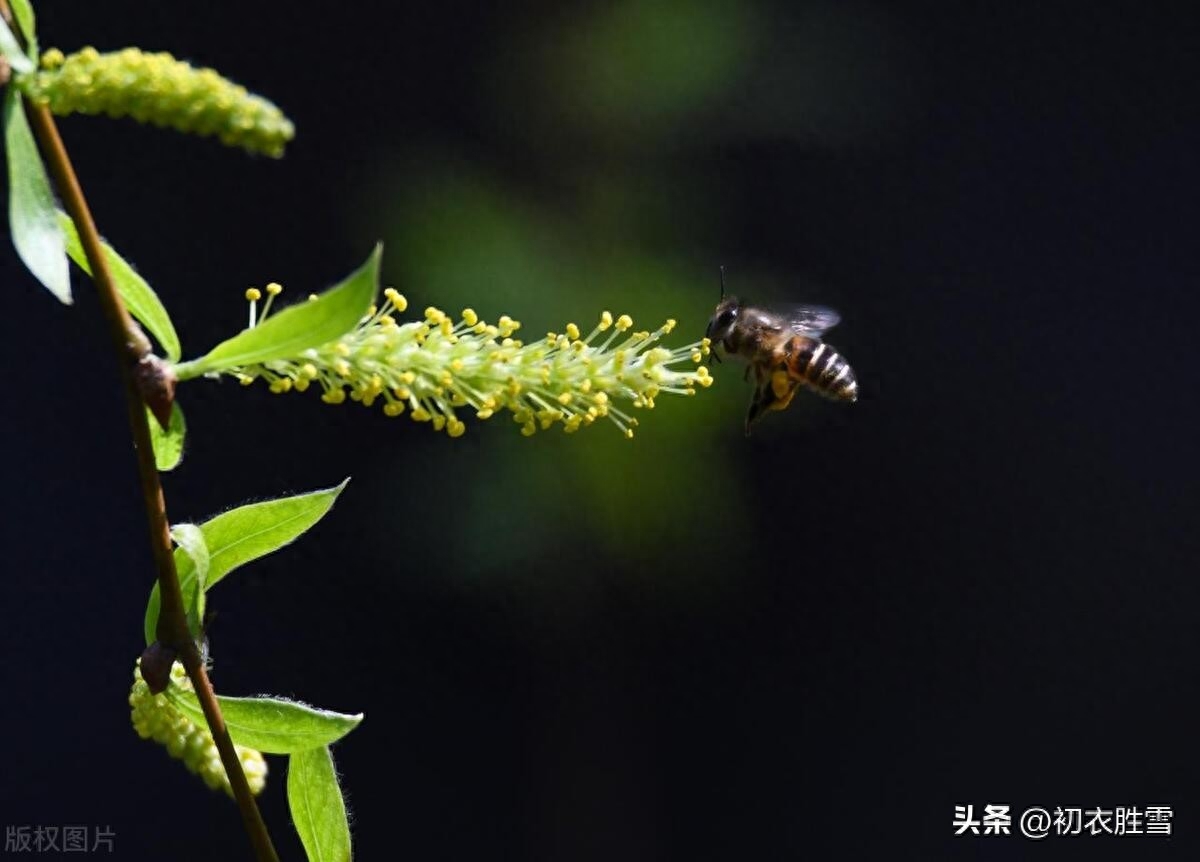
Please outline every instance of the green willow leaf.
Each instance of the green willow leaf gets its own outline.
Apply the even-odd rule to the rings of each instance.
[[[204,618],[206,585],[210,566],[210,555],[202,529],[192,524],[180,524],[171,528],[171,536],[178,546],[177,551],[182,551],[191,562],[192,572],[185,587],[181,582],[181,587],[189,631],[196,638],[200,637]]]
[[[298,356],[302,351],[334,341],[354,328],[367,312],[374,298],[378,283],[381,246],[376,247],[366,262],[347,278],[314,300],[296,304],[273,314],[265,321],[221,343],[200,359],[178,366],[176,370],[180,381],[206,373]]]
[[[27,53],[33,65],[37,65],[38,57],[35,14],[32,6],[28,0],[9,0],[9,4],[28,46]]]
[[[292,754],[328,745],[340,739],[358,726],[363,719],[362,713],[353,715],[318,709],[305,704],[278,697],[237,697],[217,696],[223,717],[234,743],[272,754]],[[173,687],[168,690],[171,701],[198,723],[204,723],[203,712],[194,693]]]
[[[63,234],[58,224],[54,196],[43,164],[16,90],[9,86],[4,103],[4,133],[8,164],[10,229],[17,252],[31,273],[64,304],[71,304],[71,295],[68,267]]]
[[[131,315],[143,325],[156,339],[172,362],[176,362],[182,357],[180,342],[169,315],[155,292],[143,278],[107,243],[102,242],[102,249],[115,284]],[[66,236],[66,250],[71,259],[85,272],[91,276],[91,269],[74,223],[68,215],[60,210],[57,214],[58,222]]]
[[[329,510],[349,479],[333,488],[246,505],[221,514],[201,525],[210,551],[210,566],[206,589],[210,588],[239,566],[268,554],[292,542],[320,520]]]
[[[19,73],[27,73],[36,68],[36,63],[21,47],[15,35],[4,20],[0,18],[0,53],[7,61],[11,69]]]
[[[287,784],[288,800],[293,822],[306,852],[309,862],[349,862],[352,856],[350,831],[344,802],[329,748],[319,748],[292,755],[289,759]]]
[[[147,410],[147,418],[157,469],[161,472],[168,472],[176,468],[182,459],[183,449],[186,430],[186,423],[178,401],[174,401],[168,427],[165,431],[159,424],[157,419]]]
[[[236,568],[272,552],[292,542],[316,523],[327,513],[349,479],[334,488],[242,506],[216,516],[200,525],[209,554],[208,569],[204,583],[204,591],[209,589]],[[160,609],[159,587],[156,583],[151,592],[144,621],[144,634],[148,645],[157,639],[156,630]],[[176,567],[185,599],[194,587],[195,569],[190,557],[178,547],[175,552]]]
[[[174,551],[174,561],[187,616],[189,632],[199,638],[205,605],[205,593],[211,565],[211,558],[202,528],[188,523],[172,526],[171,534],[177,545]],[[157,638],[157,625],[161,609],[160,585],[156,582],[151,590],[144,618],[144,634],[147,645],[153,643]]]

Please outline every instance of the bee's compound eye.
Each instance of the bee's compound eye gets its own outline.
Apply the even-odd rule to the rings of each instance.
[[[737,313],[732,309],[727,309],[720,314],[718,318],[718,325],[723,326],[721,327],[727,326],[733,323]]]

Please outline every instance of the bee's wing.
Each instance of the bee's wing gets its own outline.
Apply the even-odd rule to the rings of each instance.
[[[797,333],[814,337],[819,337],[824,333],[836,326],[840,321],[840,314],[834,310],[824,306],[805,304],[794,304],[780,307],[772,310],[787,322],[787,327]]]

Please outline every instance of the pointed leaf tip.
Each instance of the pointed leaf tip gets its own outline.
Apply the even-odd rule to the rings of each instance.
[[[346,479],[339,485],[323,490],[244,505],[218,515],[200,525],[209,556],[208,569],[203,588],[208,590],[234,570],[291,543],[325,516],[350,479]],[[175,549],[175,561],[180,584],[186,597],[196,578],[196,567],[191,557],[180,548]],[[147,643],[154,642],[160,608],[160,597],[157,584],[151,590],[144,621],[144,633]]]
[[[301,352],[336,340],[357,326],[374,300],[378,285],[382,246],[378,243],[364,263],[343,280],[311,301],[300,302],[275,313],[265,321],[219,344],[203,357],[179,369],[181,380],[202,374],[298,356]]]
[[[363,714],[346,714],[316,708],[303,703],[279,697],[232,697],[220,695],[218,701],[231,737],[236,744],[273,754],[290,754],[333,743],[347,735],[363,721]],[[172,690],[171,696],[178,706],[199,722],[203,721],[203,711],[193,691]]]

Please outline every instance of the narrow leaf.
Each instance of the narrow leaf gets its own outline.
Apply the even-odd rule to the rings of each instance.
[[[186,430],[186,423],[178,401],[173,401],[169,426],[165,431],[147,409],[147,417],[157,469],[161,472],[167,472],[176,468],[181,461]]]
[[[305,350],[334,341],[355,327],[366,313],[376,294],[381,248],[377,245],[366,262],[346,279],[314,300],[296,304],[274,314],[256,327],[244,331],[217,346],[205,356],[180,371],[180,379],[212,371],[295,357]]]
[[[17,39],[4,20],[0,18],[0,53],[8,62],[10,68],[19,73],[26,73],[32,71],[35,67],[35,63],[21,48]]]
[[[204,593],[206,589],[211,562],[202,529],[190,524],[181,524],[172,527],[172,536],[178,544],[174,551],[174,562],[187,615],[189,631],[195,637],[199,637],[205,604]],[[148,645],[157,640],[157,625],[161,610],[161,596],[158,582],[152,587],[144,618],[144,636]],[[198,532],[204,548],[197,548],[197,543],[191,531]],[[190,547],[184,547],[179,538],[180,530]]]
[[[4,130],[8,164],[10,229],[17,252],[31,273],[62,302],[71,304],[71,297],[68,268],[63,235],[57,221],[55,201],[47,175],[16,90],[9,86],[4,105]]]
[[[348,479],[334,488],[242,506],[219,515],[201,525],[210,551],[210,566],[206,589],[210,588],[239,566],[266,555],[292,542],[316,523],[327,513],[346,484]]]
[[[331,744],[352,731],[364,719],[362,714],[351,715],[318,709],[298,702],[276,697],[217,697],[223,717],[234,743],[272,754],[292,754]],[[199,723],[204,721],[203,712],[194,693],[173,687],[169,689],[169,697],[178,707]]]
[[[35,17],[33,7],[28,0],[10,0],[9,4],[28,46],[27,53],[32,63],[36,66],[38,57],[37,46]]]
[[[320,520],[329,510],[349,479],[335,487],[300,495],[246,505],[221,514],[200,525],[209,554],[209,565],[204,585],[206,591],[235,569],[290,543]],[[144,632],[147,645],[157,639],[156,630],[160,609],[159,589],[156,583],[151,592],[144,621]],[[178,547],[175,552],[175,562],[184,597],[194,587],[195,571],[191,558]]]
[[[349,862],[352,856],[350,832],[344,802],[330,752],[326,747],[291,755],[289,759],[287,786],[289,806],[295,827],[307,854],[309,862]]]
[[[192,573],[185,588],[181,583],[182,593],[189,631],[193,637],[200,637],[205,609],[205,592],[210,563],[210,556],[202,530],[194,524],[180,524],[171,528],[171,535],[178,546],[177,552],[182,551],[191,562]]]
[[[172,362],[178,361],[181,357],[181,346],[171,319],[154,290],[108,243],[104,242],[102,248],[115,284],[131,315],[141,323],[156,339]],[[58,221],[66,237],[66,251],[73,261],[85,272],[91,275],[91,269],[74,223],[68,215],[60,210],[57,214]]]

